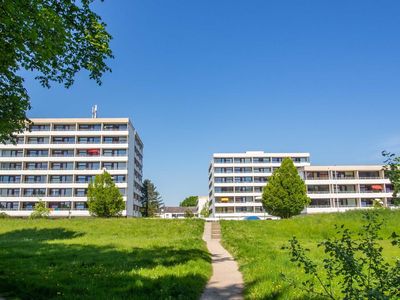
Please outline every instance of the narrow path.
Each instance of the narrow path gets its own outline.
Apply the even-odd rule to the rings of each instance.
[[[242,275],[238,269],[238,266],[236,262],[226,249],[221,245],[220,240],[221,235],[219,222],[206,222],[203,237],[207,244],[207,247],[212,257],[212,262],[213,274],[206,287],[200,300],[217,300],[230,299],[239,300],[243,299],[243,287],[244,287]]]

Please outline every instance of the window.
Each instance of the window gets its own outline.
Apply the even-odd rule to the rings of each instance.
[[[72,183],[73,179],[72,175],[52,175],[51,177],[50,175],[49,182],[52,183]]]
[[[236,207],[236,212],[254,212],[254,207],[250,206],[248,207]]]
[[[252,159],[250,158],[234,158],[234,162],[237,163],[251,163],[252,161]]]
[[[76,178],[75,182],[78,183],[90,183],[93,179],[94,181],[95,176],[96,175],[77,175]]]
[[[5,201],[3,202],[4,201],[0,202],[0,210],[18,210],[19,206],[19,202],[7,202]]]
[[[48,208],[50,208],[52,210],[69,210],[70,208],[71,202],[69,201],[65,201],[63,202],[48,202]]]
[[[48,150],[36,150],[30,149],[32,150],[26,150],[26,156],[31,157],[43,157],[48,156]]]
[[[47,137],[28,137],[28,139],[27,143],[30,144],[48,144],[49,140],[49,138]]]
[[[245,186],[241,187],[235,187],[235,192],[239,193],[252,192],[253,192],[253,187],[248,186]]]
[[[25,169],[28,170],[47,170],[48,166],[48,163],[46,162],[26,162],[25,165]]]
[[[235,177],[235,182],[238,183],[248,183],[253,182],[253,178],[251,177]]]
[[[249,196],[243,196],[241,197],[235,197],[235,202],[238,203],[253,202],[253,197]]]
[[[74,144],[75,142],[75,137],[53,137],[52,140],[53,143],[56,144]]]
[[[214,181],[217,183],[233,183],[233,177],[215,177]]]
[[[56,131],[72,131],[76,130],[76,125],[74,124],[54,124],[53,126],[53,130]]]
[[[100,149],[78,149],[77,152],[77,156],[99,156],[100,154]]]
[[[125,196],[126,194],[126,189],[124,188],[119,188],[119,191],[122,196]]]
[[[50,125],[48,124],[34,124],[29,127],[30,132],[31,131],[49,131],[50,129]]]
[[[253,163],[269,163],[271,161],[269,157],[254,157],[253,159]]]
[[[22,210],[33,210],[36,204],[36,202],[22,202],[21,205]]]
[[[100,131],[101,129],[101,125],[99,124],[79,124],[79,127],[78,127],[80,131]]]
[[[89,189],[83,188],[78,188],[76,189],[75,190],[75,196],[78,197],[86,197],[87,195],[87,190]]]
[[[46,181],[46,176],[44,175],[26,175],[24,178],[24,182],[27,183],[45,183]]]
[[[101,137],[78,137],[78,143],[81,144],[97,144],[101,143],[100,138]]]
[[[103,130],[106,131],[122,131],[127,130],[127,124],[103,124]]]
[[[233,161],[233,159],[231,158],[214,158],[214,162],[217,163],[232,163]]]
[[[87,203],[85,202],[74,202],[74,209],[77,210],[86,210],[87,208]]]
[[[72,149],[66,150],[68,149],[56,149],[52,150],[52,156],[57,157],[73,157],[74,155],[74,151]]]
[[[252,168],[250,167],[235,167],[234,172],[237,173],[252,173]]]
[[[268,178],[266,177],[254,177],[254,182],[259,183],[266,183],[268,180]]]
[[[215,193],[228,193],[233,192],[233,187],[215,187]]]
[[[18,136],[16,139],[16,143],[19,144],[24,144],[24,136]]]
[[[125,136],[119,136],[115,137],[103,137],[103,143],[108,144],[123,143],[127,143],[127,137]]]
[[[291,158],[293,162],[297,163],[301,163],[308,162],[309,160],[309,158],[307,157],[293,157]]]
[[[54,170],[72,170],[73,168],[73,163],[71,162],[53,162],[55,163],[51,163],[51,169]]]
[[[233,172],[233,168],[216,168],[214,169],[215,173],[231,173]]]
[[[102,167],[111,170],[115,170],[120,169],[118,170],[125,169],[126,169],[127,166],[125,162],[104,162]]]
[[[0,169],[5,170],[21,170],[21,168],[22,164],[20,163],[16,163],[12,162],[14,163],[1,163],[0,165]]]
[[[76,169],[81,170],[95,170],[99,169],[100,165],[100,163],[98,162],[77,162],[76,165]]]
[[[1,152],[1,156],[4,157],[22,157],[23,155],[23,150],[2,150]]]
[[[104,149],[103,151],[103,155],[106,156],[126,156],[126,149]]]
[[[115,183],[122,183],[126,182],[126,175],[112,175],[112,178]]]
[[[45,196],[46,194],[46,189],[42,188],[26,188],[28,189],[23,189],[23,195],[27,197],[32,197]]]
[[[272,163],[281,163],[283,160],[283,158],[279,157],[273,157],[272,159]]]
[[[271,168],[254,168],[254,173],[271,173]]]
[[[19,175],[1,175],[0,178],[0,182],[3,183],[19,183],[21,180],[21,176]]]
[[[15,188],[8,189],[4,188],[5,189],[0,189],[0,196],[3,197],[18,197],[20,194],[20,190]]]
[[[254,187],[254,192],[257,193],[261,193],[263,191],[263,187]]]
[[[63,196],[68,197],[72,196],[72,189],[68,188],[52,188],[54,189],[49,189],[49,196],[52,197],[59,197]]]

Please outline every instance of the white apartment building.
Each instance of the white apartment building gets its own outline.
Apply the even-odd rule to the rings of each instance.
[[[284,158],[291,157],[301,176],[305,181],[308,194],[312,201],[305,211],[307,213],[332,212],[373,206],[373,200],[379,200],[386,206],[392,206],[392,187],[389,180],[384,175],[383,166],[310,166],[310,153],[268,153],[255,151],[242,153],[214,153],[209,169],[209,197],[211,205],[212,217],[230,219],[241,219],[247,216],[257,216],[261,218],[271,218],[263,209],[261,201],[262,190],[274,170],[279,167]]]
[[[18,134],[17,145],[10,144],[0,145],[0,210],[12,216],[29,216],[39,198],[51,209],[51,216],[88,216],[86,197],[88,185],[95,175],[99,174],[106,170],[111,174],[126,203],[126,208],[122,214],[128,216],[141,216],[139,211],[141,197],[143,157],[143,144],[137,132],[128,118],[88,118],[66,119],[32,119],[32,124],[29,129],[22,134]]]
[[[279,168],[283,159],[287,157],[292,158],[296,167],[301,170],[310,165],[310,153],[267,153],[260,151],[250,151],[243,153],[218,153],[214,154],[209,168],[209,196],[212,212],[210,217],[230,219],[241,219],[247,216],[257,216],[261,218],[271,217],[264,212],[261,201],[262,188],[267,184],[268,178],[276,168]]]

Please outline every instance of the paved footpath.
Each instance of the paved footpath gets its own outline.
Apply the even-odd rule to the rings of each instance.
[[[226,249],[220,243],[220,226],[218,222],[205,222],[205,228],[203,238],[206,241],[208,250],[212,257],[212,262],[213,274],[206,287],[200,300],[217,300],[230,299],[239,300],[243,299],[243,287],[244,287],[242,275],[239,270],[236,262]]]

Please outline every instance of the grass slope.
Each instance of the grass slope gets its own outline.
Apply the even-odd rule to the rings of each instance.
[[[316,247],[319,242],[335,234],[334,224],[343,225],[357,233],[362,225],[362,216],[360,211],[352,211],[352,212],[332,214],[302,216],[287,220],[271,221],[223,221],[221,225],[223,242],[226,247],[238,261],[245,280],[245,295],[247,299],[310,299],[307,295],[298,290],[295,290],[280,279],[280,273],[283,273],[292,280],[298,282],[305,277],[300,269],[290,261],[288,251],[283,249],[282,246],[288,245],[288,240],[295,235],[302,245],[312,250],[310,256],[321,261],[322,251]],[[386,220],[380,235],[385,238],[390,236],[393,231],[400,233],[400,211],[381,211],[382,216]],[[391,246],[389,240],[383,240],[382,244],[384,248],[384,254],[388,259],[393,261],[395,256],[400,257],[400,250]]]
[[[32,220],[20,219],[0,219],[0,295],[12,298],[27,299],[52,299],[56,298],[71,299],[198,299],[211,273],[210,257],[201,238],[204,222],[197,220],[111,219],[89,219]]]

